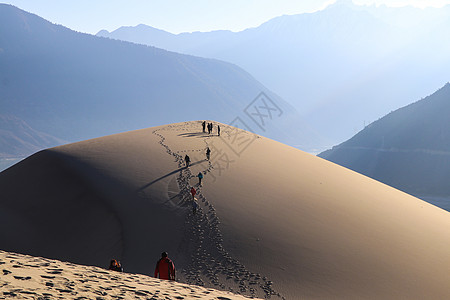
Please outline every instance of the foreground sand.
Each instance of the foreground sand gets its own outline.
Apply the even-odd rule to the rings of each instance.
[[[217,299],[221,300],[232,299],[249,299],[244,297],[226,292],[164,280],[155,279],[144,275],[121,273],[107,270],[97,267],[85,266],[43,258],[0,251],[0,265],[3,272],[0,276],[0,299],[73,299],[179,299]]]
[[[230,291],[250,296],[295,299],[450,299],[449,271],[450,267],[450,213],[371,179],[299,150],[222,124],[222,136],[202,134],[200,122],[186,122],[140,130],[62,146],[38,153],[0,174],[0,189],[2,193],[0,216],[6,225],[0,231],[0,239],[5,250],[31,254],[90,265],[105,266],[111,258],[119,258],[128,272],[151,275],[161,251],[168,251],[179,271],[181,282]],[[191,209],[190,186],[197,187],[200,210],[194,215]],[[185,169],[183,158],[188,153],[193,165]],[[205,149],[208,145],[212,151],[210,162],[205,160]],[[205,173],[202,187],[198,185],[197,172]]]

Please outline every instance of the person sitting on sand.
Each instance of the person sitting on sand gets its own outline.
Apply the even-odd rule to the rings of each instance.
[[[190,158],[187,154],[185,157],[186,167],[189,167],[190,162]]]
[[[118,262],[116,259],[112,259],[110,262],[109,270],[117,271],[119,272],[123,272],[123,269],[119,260]]]
[[[163,252],[161,255],[161,259],[159,259],[156,265],[154,277],[158,279],[158,273],[160,279],[171,280],[175,280],[175,268],[174,264],[168,256],[168,252]]]

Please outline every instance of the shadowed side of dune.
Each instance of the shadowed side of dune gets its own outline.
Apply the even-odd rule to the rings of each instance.
[[[49,150],[44,150],[30,157],[15,167],[0,173],[0,188],[3,192],[2,208],[0,212],[2,220],[8,225],[8,230],[2,230],[2,242],[4,249],[39,256],[44,256],[88,264],[100,264],[107,257],[121,256],[123,249],[123,241],[121,221],[111,205],[105,202],[104,198],[70,165],[76,162],[68,156]]]
[[[141,167],[142,171],[140,184],[133,177],[134,186],[120,176],[131,177],[116,158],[110,158],[111,152],[102,148],[90,147],[82,143],[83,153],[74,154],[80,145],[74,144],[69,147],[56,148],[39,152],[0,174],[0,187],[4,192],[0,213],[6,224],[10,225],[11,230],[1,230],[1,237],[4,250],[59,259],[72,262],[106,267],[112,257],[122,260],[126,271],[144,274],[153,274],[155,263],[162,251],[176,252],[178,244],[173,242],[180,240],[184,218],[183,208],[175,213],[172,205],[167,205],[167,186],[172,176],[159,176],[158,168],[152,168],[152,160],[134,159]],[[118,162],[117,171],[97,163],[99,155],[111,165]],[[114,145],[108,145],[109,138],[100,142],[114,150]]]

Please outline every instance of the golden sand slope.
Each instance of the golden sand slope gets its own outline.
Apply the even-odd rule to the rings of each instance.
[[[120,273],[91,266],[85,266],[43,258],[0,251],[0,264],[3,273],[0,278],[0,299],[88,299],[219,299],[223,300],[230,299],[249,299],[244,297],[226,292],[178,283],[172,281],[155,279],[144,275]]]
[[[1,230],[0,235],[5,249],[99,266],[106,265],[110,258],[119,258],[129,272],[151,274],[161,251],[168,251],[179,271],[181,282],[202,285],[261,297],[323,299],[450,299],[449,271],[450,267],[450,214],[425,202],[344,168],[293,148],[222,124],[222,137],[202,133],[200,122],[186,122],[125,133],[68,145],[41,152],[0,174],[0,187],[4,195],[1,202],[0,216],[14,231]],[[198,188],[199,212],[194,215],[191,208],[190,186]],[[205,161],[205,149],[208,145],[212,150],[211,161]],[[183,158],[188,153],[193,165],[185,169]],[[198,186],[197,172],[204,172],[203,186]]]

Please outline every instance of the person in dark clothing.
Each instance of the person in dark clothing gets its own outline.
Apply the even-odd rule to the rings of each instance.
[[[119,260],[118,262],[116,259],[112,259],[110,262],[109,270],[117,271],[119,272],[123,272],[123,269]]]
[[[198,205],[197,201],[194,200],[192,204],[193,210],[193,214],[197,214],[196,213],[198,207]]]
[[[158,273],[160,279],[171,280],[175,280],[175,267],[173,262],[168,257],[168,256],[167,252],[163,252],[161,255],[161,259],[159,259],[156,265],[154,277],[158,279]]]
[[[210,128],[210,132],[208,133],[212,134],[213,130],[213,125],[211,122],[209,125]]]
[[[218,132],[218,136],[220,136],[220,126],[218,124],[217,128]]]
[[[203,173],[201,172],[199,172],[197,176],[199,180],[199,184],[201,187],[201,182],[203,178]]]
[[[207,161],[208,160],[210,160],[210,155],[211,151],[209,147],[207,147],[206,154]]]
[[[190,162],[190,158],[187,154],[185,157],[186,168],[187,167],[189,167]]]
[[[206,121],[203,121],[202,124],[203,133],[205,133],[206,123]]]

